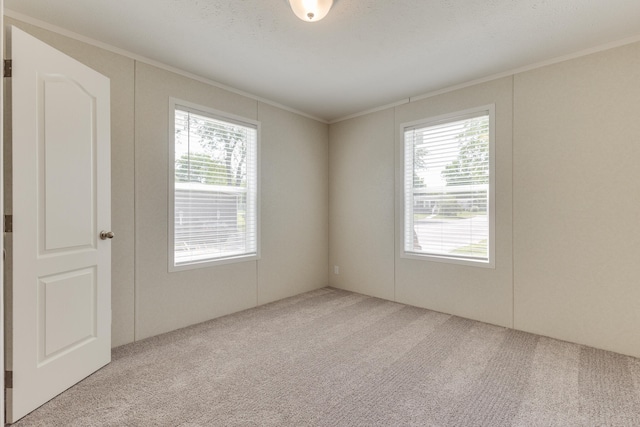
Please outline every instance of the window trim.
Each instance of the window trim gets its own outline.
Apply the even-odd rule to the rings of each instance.
[[[488,104],[472,108],[400,124],[399,130],[400,138],[401,177],[400,179],[401,185],[399,189],[401,211],[399,216],[400,226],[400,258],[407,259],[438,262],[477,267],[495,269],[495,256],[496,238],[495,215],[496,197],[495,184],[496,180],[495,173],[495,104]],[[489,214],[488,249],[488,261],[471,259],[463,257],[450,256],[433,254],[422,254],[406,251],[405,246],[406,209],[405,184],[405,131],[410,128],[431,126],[477,116],[484,112],[489,114],[489,198],[488,202]]]
[[[170,96],[168,118],[169,127],[167,159],[168,166],[167,189],[168,198],[167,202],[168,208],[167,234],[168,240],[168,272],[175,272],[203,268],[234,263],[254,261],[259,260],[261,256],[261,211],[260,207],[261,203],[260,155],[261,125],[259,121],[254,120],[176,98]],[[256,131],[256,248],[255,254],[245,254],[210,260],[196,261],[185,264],[175,265],[175,232],[174,228],[175,222],[175,111],[177,107],[196,114],[205,115],[214,119],[245,126],[255,127]]]

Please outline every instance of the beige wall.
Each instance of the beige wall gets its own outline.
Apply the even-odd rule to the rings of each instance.
[[[243,262],[211,267],[168,273],[168,160],[169,98],[173,97],[255,120],[257,113],[257,102],[149,65],[137,62],[136,67],[135,96],[135,128],[136,248],[136,305],[135,338],[141,339],[218,316],[253,307],[257,302],[257,276],[256,261]]]
[[[411,103],[334,124],[330,127],[330,264],[340,266],[338,275],[330,272],[332,286],[505,326],[512,326],[512,228],[511,153],[512,113],[512,78],[505,78],[484,84]],[[484,268],[400,258],[401,243],[399,239],[402,215],[402,144],[400,132],[400,124],[489,104],[495,104],[496,113],[497,205],[497,245],[495,269]]]
[[[636,43],[517,75],[515,79],[514,175],[515,323],[516,328],[640,357],[640,44]]]
[[[328,230],[327,209],[327,154],[328,126],[294,114],[146,64],[136,64],[136,283],[136,340],[327,285]],[[262,122],[260,144],[261,260],[251,261],[169,273],[167,254],[167,164],[169,96]]]
[[[327,285],[328,241],[328,125],[261,102],[96,47],[16,20],[7,19],[8,24],[16,25],[56,48],[86,64],[110,78],[112,107],[112,224],[116,237],[113,241],[112,285],[113,333],[112,345],[116,346]],[[168,273],[167,223],[168,199],[167,155],[168,141],[169,97],[174,97],[261,122],[261,208],[262,256],[260,260]]]
[[[402,302],[640,357],[640,261],[640,89],[640,44],[636,43],[420,100],[330,125],[330,265],[340,265],[340,275],[331,274],[331,285]],[[496,104],[496,269],[490,269],[400,258],[399,220],[402,216],[400,200],[396,200],[395,256],[389,251],[392,246],[390,210],[394,205],[394,192],[387,182],[395,171],[395,197],[401,196],[401,145],[399,124],[490,103]]]
[[[508,77],[396,107],[395,123],[396,207],[396,258],[395,279],[396,301],[411,304],[503,326],[512,327],[512,170],[511,166],[512,148],[512,78]],[[495,214],[495,269],[439,262],[400,258],[402,247],[401,235],[402,207],[402,140],[399,127],[404,123],[464,110],[490,104],[495,104],[495,203],[496,207]]]
[[[258,304],[268,303],[297,293],[327,286],[328,240],[329,227],[328,214],[328,126],[290,113],[264,103],[258,103],[258,120],[262,123],[261,168],[261,258],[258,262]]]
[[[330,204],[330,285],[336,287],[387,299],[394,300],[394,162],[394,112],[392,108],[383,111],[330,125],[330,178],[329,182]],[[339,266],[339,275],[334,274],[333,266]]]

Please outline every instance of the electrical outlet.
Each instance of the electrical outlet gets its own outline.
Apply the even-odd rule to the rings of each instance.
[[[338,265],[334,265],[334,273],[335,275],[339,275],[339,267]]]

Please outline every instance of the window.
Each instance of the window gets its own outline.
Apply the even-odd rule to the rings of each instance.
[[[493,267],[494,202],[493,145],[493,105],[482,108],[414,123],[402,125],[404,144],[404,204],[403,257],[413,258],[417,257],[449,262]]]
[[[213,264],[258,258],[258,136],[259,124],[250,120],[235,118],[181,101],[171,100],[173,119],[170,170],[170,222],[170,271]]]

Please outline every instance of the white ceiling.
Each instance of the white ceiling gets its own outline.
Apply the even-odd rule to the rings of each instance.
[[[635,36],[640,35],[640,0],[336,0],[328,16],[318,23],[305,23],[295,17],[286,0],[4,0],[6,8],[113,46],[181,69],[289,107],[328,121],[404,99]]]

